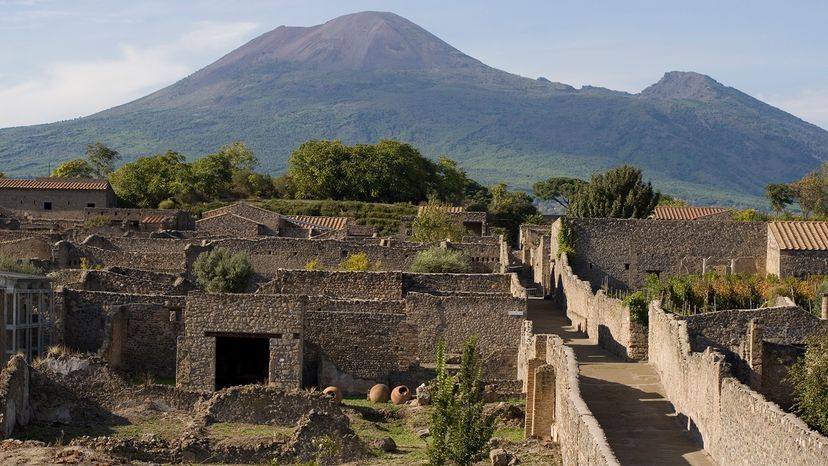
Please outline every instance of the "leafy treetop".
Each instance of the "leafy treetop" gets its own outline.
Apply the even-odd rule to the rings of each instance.
[[[631,166],[625,165],[610,170],[604,174],[593,175],[589,183],[579,188],[574,198],[569,205],[568,214],[573,217],[596,218],[646,218],[652,213],[660,198],[660,193],[654,191],[651,183],[643,181],[641,170]]]

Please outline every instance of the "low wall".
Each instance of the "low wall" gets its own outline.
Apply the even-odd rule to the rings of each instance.
[[[403,281],[400,272],[341,272],[280,269],[276,271],[272,281],[259,286],[257,293],[317,296],[329,296],[344,299],[378,299],[399,300],[403,297],[402,285]]]
[[[821,465],[828,464],[828,438],[811,430],[796,416],[786,412],[731,376],[721,353],[709,348],[702,353],[692,352],[686,321],[663,311],[657,301],[650,304],[649,319],[649,361],[659,374],[668,398],[691,433],[695,435],[714,460],[720,464],[735,465]]]
[[[574,351],[563,343],[562,339],[556,335],[531,335],[531,325],[527,325],[524,340],[525,346],[522,351],[528,368],[526,408],[526,426],[527,436],[555,439],[560,445],[563,465],[620,465],[608,444],[604,431],[592,414],[580,393],[578,364]],[[541,381],[540,374],[551,373],[551,381],[549,375]],[[544,426],[547,430],[537,430],[538,426]]]
[[[19,354],[10,359],[5,368],[0,373],[0,425],[2,438],[9,438],[16,425],[27,425],[30,416],[29,403],[29,368],[23,355]]]
[[[620,300],[608,297],[602,289],[593,294],[591,285],[587,281],[581,280],[572,271],[566,255],[561,255],[556,261],[553,269],[555,282],[565,301],[566,314],[574,326],[586,333],[591,340],[616,355],[629,360],[638,361],[647,359],[647,328],[633,321],[629,310]]]
[[[498,273],[488,274],[456,274],[434,273],[421,274],[405,273],[402,275],[404,292],[416,292],[434,294],[475,293],[494,293],[511,294],[511,274],[502,274]]]

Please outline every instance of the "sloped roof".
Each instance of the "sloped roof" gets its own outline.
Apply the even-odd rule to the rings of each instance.
[[[656,208],[650,218],[662,220],[694,220],[719,214],[732,211],[732,209],[719,207],[675,207],[661,206]]]
[[[162,215],[149,215],[144,217],[141,222],[145,224],[160,224],[165,222],[167,220],[175,217],[172,215]]]
[[[770,233],[776,241],[781,250],[828,250],[828,222],[792,221],[784,221],[782,222],[771,222],[768,224]]]
[[[278,213],[268,210],[244,201],[240,201],[233,204],[202,212],[202,218],[206,218],[215,216],[222,215],[228,212],[235,212],[238,210],[242,210],[246,208],[253,209],[265,215],[279,217]]]
[[[421,215],[425,210],[427,208],[439,208],[439,209],[449,213],[464,213],[464,207],[460,206],[450,206],[442,205],[436,206],[422,205],[418,206],[418,211],[417,216]]]
[[[349,219],[348,217],[311,216],[286,216],[287,219],[300,222],[315,227],[320,227],[324,229],[339,230],[346,230]]]
[[[109,182],[105,180],[77,178],[39,178],[37,179],[0,179],[0,189],[33,189],[56,190],[89,190],[102,191],[109,188]]]
[[[255,224],[264,226],[261,223],[249,218],[241,216],[231,212],[223,213],[209,217],[200,219],[196,221],[196,225],[204,223],[217,221],[226,217],[232,217],[237,221]]]

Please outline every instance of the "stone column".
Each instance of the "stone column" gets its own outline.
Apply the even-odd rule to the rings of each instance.
[[[535,438],[548,439],[552,437],[552,426],[555,421],[555,407],[556,385],[554,366],[545,364],[535,369],[535,377],[533,403],[532,409],[534,413],[531,426],[531,437]]]

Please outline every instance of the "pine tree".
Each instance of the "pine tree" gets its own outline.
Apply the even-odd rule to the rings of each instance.
[[[589,183],[580,187],[575,195],[570,201],[567,214],[572,217],[593,218],[645,218],[650,215],[659,201],[660,193],[654,191],[651,183],[643,181],[641,169],[625,165],[601,174],[594,175]]]

